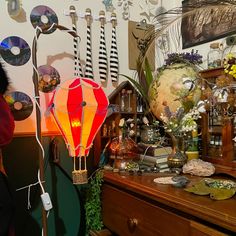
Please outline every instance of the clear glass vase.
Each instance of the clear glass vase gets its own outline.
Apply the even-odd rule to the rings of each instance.
[[[222,50],[220,48],[220,44],[218,43],[211,43],[210,46],[210,51],[208,52],[207,59],[208,69],[211,69],[219,67],[222,65]]]
[[[148,125],[145,125],[141,127],[141,141],[144,143],[148,144],[152,144],[156,143],[156,140],[157,142],[159,135],[160,137],[159,131],[156,126],[151,125],[147,126]]]

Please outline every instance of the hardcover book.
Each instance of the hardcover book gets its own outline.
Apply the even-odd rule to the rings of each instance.
[[[138,147],[140,155],[141,154],[143,154],[151,156],[160,156],[167,155],[171,154],[172,150],[172,147],[170,146],[160,147],[153,145],[141,143],[138,143]]]
[[[140,153],[139,158],[140,162],[149,162],[155,164],[162,163],[166,163],[167,161],[168,155],[154,156],[152,156],[141,154]]]

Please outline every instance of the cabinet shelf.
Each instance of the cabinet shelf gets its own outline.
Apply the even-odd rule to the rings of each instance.
[[[101,136],[102,139],[107,139],[111,138],[111,139],[116,137],[118,136]]]
[[[128,99],[129,103],[125,104],[125,108],[129,107],[133,108],[131,112],[125,111],[120,111],[118,112],[114,110],[106,119],[103,125],[97,135],[94,142],[94,146],[95,165],[99,164],[100,155],[102,151],[106,145],[109,139],[112,138],[112,139],[116,137],[120,134],[120,130],[119,125],[120,119],[124,118],[125,120],[130,118],[133,119],[133,124],[135,125],[131,128],[134,132],[134,136],[130,137],[136,142],[137,142],[139,138],[138,133],[138,127],[137,120],[145,113],[139,112],[137,112],[137,105],[138,95],[135,89],[129,81],[124,81],[110,94],[109,99],[109,103],[111,104],[119,110],[120,106],[120,96],[122,92],[122,90],[132,90],[132,92],[130,98]],[[139,102],[141,101],[139,97]],[[105,132],[104,129],[104,125],[105,127]]]
[[[134,112],[120,112],[121,115],[134,115],[136,113]]]
[[[236,178],[236,147],[233,139],[236,133],[236,128],[233,120],[227,117],[223,117],[215,124],[211,122],[209,124],[209,117],[213,118],[215,117],[210,116],[210,112],[208,112],[202,116],[202,121],[200,127],[202,135],[202,159],[206,161],[210,162],[214,164],[216,168],[216,173],[222,173],[230,175]],[[201,71],[200,74],[204,80],[214,84],[218,77],[224,74],[224,68],[218,66],[218,68],[207,70]]]

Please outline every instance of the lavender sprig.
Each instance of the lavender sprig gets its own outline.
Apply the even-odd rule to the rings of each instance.
[[[166,65],[170,65],[174,63],[179,63],[188,62],[192,64],[201,64],[202,62],[202,57],[199,53],[198,55],[198,51],[197,49],[195,53],[193,48],[193,50],[192,49],[191,53],[187,52],[181,53],[171,53],[167,55],[167,59],[165,59],[165,61]]]
[[[184,114],[184,109],[185,108],[181,107],[177,110],[176,115],[176,117],[178,121],[178,122],[183,118]]]
[[[169,106],[164,106],[164,113],[165,115],[169,120],[172,116],[172,112],[170,110]]]

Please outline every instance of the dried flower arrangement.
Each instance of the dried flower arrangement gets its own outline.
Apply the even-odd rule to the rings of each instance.
[[[235,58],[234,54],[230,53],[228,54],[227,54],[224,60],[224,72],[229,75],[230,75],[234,78],[236,78],[236,56]]]
[[[202,117],[200,113],[205,111],[202,106],[198,108],[196,107],[187,112],[184,111],[183,107],[178,108],[176,112],[171,112],[168,106],[166,106],[164,110],[165,110],[165,114],[161,114],[161,118],[164,124],[165,131],[168,133],[172,133],[173,135],[177,136],[193,131],[197,129],[197,120]]]
[[[162,104],[164,107],[164,111],[160,117],[163,122],[165,131],[174,135],[179,135],[187,133],[197,129],[197,120],[201,117],[201,113],[205,112],[205,105],[204,101],[200,100],[201,96],[201,91],[199,83],[199,78],[195,76],[196,77],[189,77],[183,75],[183,77],[181,80],[181,84],[174,83],[170,89],[171,93],[175,94],[181,105],[177,109],[175,112],[171,111],[168,105],[164,103]],[[181,53],[170,53],[165,61],[166,65],[164,67],[177,63],[182,63],[190,65],[194,67],[202,63],[202,56],[196,51],[192,50],[191,53],[187,52]]]
[[[176,53],[167,54],[167,59],[165,59],[165,63],[166,65],[170,65],[174,63],[189,63],[194,65],[198,65],[202,63],[202,55],[198,54],[198,50],[194,51],[194,49],[189,53],[190,52]]]

